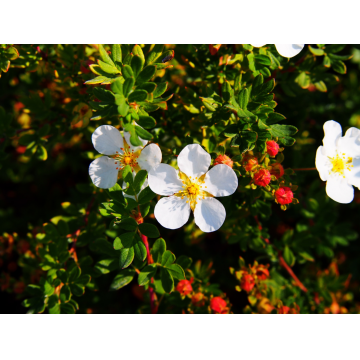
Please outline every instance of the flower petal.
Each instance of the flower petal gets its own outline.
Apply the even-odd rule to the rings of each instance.
[[[162,195],[172,195],[182,190],[183,190],[183,182],[179,179],[177,171],[171,166],[167,164],[160,164],[156,167],[151,169],[148,175],[148,178],[150,189],[157,194]]]
[[[115,160],[106,156],[103,156],[92,161],[89,167],[89,174],[94,185],[100,188],[107,189],[112,187],[116,184],[118,176],[118,169],[115,169],[119,166],[115,164]]]
[[[221,202],[214,198],[206,198],[202,200],[199,200],[195,208],[194,212],[195,222],[198,227],[204,232],[212,232],[217,230],[221,227],[225,220],[226,216],[226,212],[224,207]]]
[[[290,58],[295,56],[300,53],[303,48],[304,48],[304,44],[275,44],[275,46],[279,54],[284,57]]]
[[[267,44],[251,44],[251,46],[258,48],[259,48],[266,45]]]
[[[331,176],[327,181],[326,188],[326,192],[328,196],[336,202],[345,204],[349,203],[353,200],[354,196],[354,190],[353,186],[348,183],[346,179],[339,176]]]
[[[360,130],[354,127],[350,127],[346,132],[345,136],[340,138],[337,143],[338,147],[340,153],[345,153],[347,157],[360,157]]]
[[[141,168],[147,170],[148,172],[154,167],[160,164],[162,159],[162,153],[159,146],[155,144],[150,144],[143,149],[138,159],[138,163]]]
[[[204,185],[208,188],[204,189],[211,194],[217,197],[228,196],[234,193],[238,186],[238,179],[233,169],[228,166],[223,164],[220,164],[215,166],[207,172],[204,180],[205,184]]]
[[[205,151],[200,145],[196,144],[192,144],[186,146],[180,153],[177,160],[178,165],[180,170],[185,173],[188,177],[192,176],[194,177],[198,177],[207,172],[211,162],[211,158],[210,154]]]
[[[95,149],[100,153],[106,155],[113,155],[117,153],[115,152],[124,153],[121,149],[123,146],[123,139],[118,129],[110,125],[102,125],[97,128],[92,135],[92,141]]]
[[[125,131],[124,132],[124,137],[126,141],[130,148],[131,151],[132,149],[135,153],[138,150],[143,148],[148,142],[148,140],[144,140],[139,137],[140,141],[144,144],[141,146],[133,146],[130,141],[130,133]]]
[[[357,187],[358,188],[360,188],[360,158],[354,158],[352,164],[353,166],[350,171],[348,170],[346,170],[346,178],[349,184],[350,184]]]
[[[321,180],[326,181],[328,180],[330,170],[329,167],[329,160],[326,154],[325,148],[323,146],[319,146],[316,153],[315,164],[320,176]]]
[[[182,199],[179,197],[173,196],[165,197],[161,199],[157,203],[155,207],[154,212],[155,217],[160,224],[164,227],[170,229],[175,229],[179,228],[185,224],[188,220],[190,215],[190,205],[186,201],[186,199]]]
[[[341,126],[338,122],[331,120],[325,122],[323,127],[325,135],[323,139],[323,144],[325,148],[327,156],[333,157],[336,153],[337,142],[340,138],[342,135],[342,130]]]

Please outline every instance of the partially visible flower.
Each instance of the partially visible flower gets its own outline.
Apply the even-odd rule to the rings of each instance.
[[[220,297],[213,297],[210,302],[210,308],[217,314],[227,314],[229,311],[229,309],[225,300]]]
[[[277,155],[279,151],[279,147],[278,143],[273,140],[271,140],[266,142],[267,152],[270,156],[275,156]]]
[[[233,162],[228,156],[224,155],[219,155],[215,160],[213,165],[215,166],[216,165],[224,164],[232,168],[233,166]]]
[[[324,131],[325,135],[323,141],[323,146],[319,146],[316,155],[315,163],[321,179],[326,182],[326,192],[329,197],[335,201],[346,204],[351,202],[354,197],[354,191],[353,186],[360,187],[360,130],[354,127],[347,130],[345,136],[341,137],[342,131],[340,124],[332,120],[324,123]]]
[[[242,275],[240,285],[241,289],[246,290],[244,291],[249,292],[254,288],[255,284],[255,280],[253,276],[247,273],[246,273]]]
[[[279,189],[275,191],[275,196],[276,202],[282,205],[290,204],[292,201],[294,196],[292,190],[288,187],[280,187]]]
[[[262,281],[267,279],[270,276],[268,268],[264,265],[261,264],[257,266],[256,271],[256,277],[260,280]]]
[[[238,180],[236,174],[229,166],[222,164],[215,166],[208,171],[210,165],[211,159],[210,155],[198,144],[192,144],[185,147],[180,153],[177,160],[180,171],[175,170],[173,167],[167,164],[160,164],[149,172],[148,180],[150,189],[157,194],[168,196],[161,199],[157,203],[154,210],[155,217],[164,228],[175,229],[182,227],[188,220],[190,215],[190,209],[194,214],[195,222],[203,232],[212,232],[218,230],[222,225],[226,216],[226,212],[224,206],[215,197],[229,196],[236,191],[238,184]]]
[[[193,291],[192,284],[191,286],[191,281],[187,280],[180,280],[175,289],[177,291],[182,295],[186,296],[187,295]]]
[[[284,57],[290,58],[295,56],[300,53],[302,49],[303,49],[305,44],[275,44],[275,46],[279,54]],[[256,47],[258,48],[263,46],[267,44],[250,44],[254,47]]]
[[[194,306],[201,307],[205,305],[205,297],[203,293],[199,292],[192,296],[191,301]]]
[[[100,153],[109,156],[104,156],[96,159],[89,165],[89,174],[93,183],[98,187],[105,189],[113,187],[117,181],[119,172],[126,166],[130,165],[133,171],[138,172],[141,168],[148,171],[161,162],[162,156],[159,146],[155,144],[151,144],[145,147],[148,141],[140,139],[143,145],[134,147],[130,142],[130,134],[125,131],[123,136],[115,127],[108,125],[102,125],[97,128],[92,135],[92,141],[95,149]]]
[[[274,308],[274,306],[272,306],[270,300],[267,298],[263,297],[260,301],[257,306],[259,313],[264,314],[266,314],[271,313],[271,312]]]
[[[284,170],[283,166],[279,163],[274,163],[270,165],[270,169],[269,170],[271,175],[274,175],[277,179],[281,178],[284,174]]]
[[[254,178],[254,182],[256,185],[265,187],[266,186],[270,183],[271,179],[271,175],[268,169],[261,169],[255,173]]]
[[[252,171],[253,168],[258,165],[258,160],[255,156],[251,155],[245,155],[242,161],[242,163],[246,171]]]

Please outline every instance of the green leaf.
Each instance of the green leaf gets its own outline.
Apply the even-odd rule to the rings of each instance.
[[[130,231],[134,231],[137,229],[138,225],[136,221],[132,218],[125,218],[118,224],[117,225],[119,228],[124,229]]]
[[[146,82],[144,83],[140,86],[138,86],[138,89],[142,89],[146,91],[149,94],[153,93],[157,86],[156,83],[152,82]]]
[[[144,183],[146,179],[148,174],[146,170],[142,169],[136,175],[134,181],[134,185],[135,193],[139,193],[141,189],[141,188]]]
[[[139,115],[139,120],[136,121],[140,126],[146,129],[150,129],[154,127],[156,124],[156,122],[154,118],[150,116]]]
[[[269,113],[267,121],[266,119],[266,124],[268,125],[272,125],[278,122],[285,120],[287,118],[283,115],[275,112],[270,112],[272,113]]]
[[[105,49],[104,49],[103,45],[99,44],[99,48],[100,56],[103,62],[111,66],[115,67],[115,65],[114,63]]]
[[[170,265],[170,264],[174,263],[175,259],[175,256],[171,251],[167,250],[163,253],[161,261],[161,265],[165,267]]]
[[[132,50],[132,53],[137,56],[138,56],[144,61],[145,61],[145,57],[143,52],[140,46],[139,45],[135,45]]]
[[[123,65],[122,73],[125,79],[130,78],[134,78],[134,74],[132,68],[128,65]]]
[[[132,58],[131,63],[131,67],[133,71],[135,79],[137,77],[141,71],[143,67],[144,63],[144,59],[136,55]]]
[[[129,111],[129,107],[130,108],[125,99],[125,97],[123,97],[117,108],[118,113],[123,117],[126,117]]]
[[[334,70],[335,71],[341,74],[345,74],[347,70],[346,67],[346,66],[342,61],[338,60],[331,60],[331,65]]]
[[[323,49],[315,48],[314,48],[309,45],[309,48],[310,52],[316,56],[320,56],[324,55],[324,51]]]
[[[69,274],[69,282],[73,282],[78,279],[81,273],[81,269],[77,266],[74,266],[71,270]]]
[[[298,130],[297,129],[295,126],[289,125],[280,125],[276,124],[270,126],[270,133],[271,133],[273,137],[279,137],[290,136],[296,134]]]
[[[161,270],[161,282],[165,292],[170,293],[173,291],[174,287],[174,280],[171,274],[167,269],[163,268]]]
[[[144,90],[135,90],[135,91],[131,93],[128,97],[129,102],[140,102],[146,100],[147,96],[147,92]]]
[[[124,269],[125,268],[129,266],[132,262],[134,258],[134,248],[132,247],[128,248],[124,248],[120,250],[120,255],[119,264],[120,268]]]
[[[231,96],[231,90],[232,92],[231,86],[228,81],[224,81],[223,85],[222,86],[222,97],[228,102],[230,100]]]
[[[135,83],[135,79],[132,77],[130,77],[126,79],[123,85],[123,93],[125,97],[129,97],[128,96],[133,87]]]
[[[102,274],[106,274],[118,268],[118,260],[114,258],[110,259],[105,259],[98,262],[94,267],[97,272]]]
[[[118,236],[114,241],[114,248],[115,250],[119,250],[125,248],[129,248],[132,246],[135,233],[133,232],[128,232]]]
[[[142,270],[138,276],[138,284],[141,286],[145,285],[150,281],[152,277],[154,277],[156,272],[157,266],[156,264],[148,264],[150,265],[145,266]]]
[[[46,161],[48,156],[47,151],[45,147],[43,145],[39,144],[37,150],[37,155],[38,159],[42,161]]]
[[[139,138],[135,130],[135,126],[130,124],[126,124],[124,127],[124,130],[130,133],[130,141],[133,146],[143,146],[143,144]]]
[[[183,280],[185,279],[185,273],[182,267],[178,264],[171,264],[167,266],[166,267],[166,268],[170,273],[174,279]]]
[[[156,240],[152,248],[151,252],[154,262],[159,263],[161,264],[162,260],[162,257],[166,250],[166,244],[164,239],[162,238],[160,238]]]
[[[44,295],[49,296],[53,294],[55,289],[54,289],[53,285],[52,285],[47,281],[45,281],[43,285],[43,289]]]
[[[117,201],[121,203],[121,204],[125,204],[125,202],[122,189],[118,183],[117,183],[111,188],[107,189],[108,193],[111,198],[112,199]]]
[[[238,97],[238,102],[241,109],[246,110],[249,99],[249,93],[247,89],[244,89],[240,91]]]
[[[83,287],[87,285],[91,280],[91,276],[86,274],[82,275],[74,282],[78,285]]]
[[[192,262],[192,259],[184,255],[182,255],[176,259],[176,263],[178,264],[185,270],[189,268]]]
[[[272,65],[271,64],[271,60],[268,56],[264,55],[255,55],[254,58],[255,62],[261,65],[268,66]]]
[[[133,279],[136,272],[132,269],[126,269],[122,271],[117,275],[116,275],[112,282],[110,286],[110,290],[113,290],[111,291],[117,290],[129,284]]]
[[[299,252],[300,257],[301,256],[308,261],[314,262],[315,260],[312,256],[305,252]]]
[[[168,82],[165,82],[157,84],[157,86],[153,94],[154,98],[156,98],[160,96],[166,91],[168,84]]]
[[[146,140],[151,140],[153,139],[153,135],[141,127],[139,126],[135,126],[135,130],[137,135],[143,139]]]
[[[311,83],[311,79],[309,75],[304,72],[300,72],[300,74],[296,77],[295,81],[301,88],[305,89],[309,87]]]
[[[136,258],[140,261],[144,261],[146,259],[147,253],[146,247],[138,235],[136,236],[136,240],[134,244],[134,250]]]
[[[107,102],[111,102],[111,103],[115,101],[115,99],[114,95],[111,91],[104,89],[100,87],[94,87],[93,89],[93,93],[95,96],[97,98],[102,101]]]
[[[102,70],[108,74],[114,75],[116,74],[120,74],[120,71],[114,66],[116,65],[110,65],[100,60],[98,60],[98,64]]]
[[[138,202],[140,204],[145,204],[152,200],[156,195],[150,188],[151,187],[147,187],[143,190],[142,190],[140,194],[139,193]]]
[[[151,238],[155,238],[160,236],[160,234],[156,226],[151,224],[145,223],[141,223],[143,224],[139,224],[139,229],[142,234]]]
[[[142,70],[137,77],[136,81],[137,85],[141,85],[147,82],[155,75],[156,71],[156,66],[152,65],[149,65]]]
[[[111,56],[113,61],[116,62],[122,62],[122,55],[121,46],[118,44],[114,44],[112,45],[111,46]]]
[[[61,314],[75,314],[75,308],[69,303],[63,303],[61,304],[60,305],[60,310]]]
[[[83,295],[85,291],[84,287],[81,286],[75,283],[73,284],[71,284],[70,287],[72,294],[78,297],[82,296]]]
[[[292,267],[295,263],[296,258],[295,257],[293,253],[289,248],[288,246],[285,246],[284,253],[283,252],[284,259],[288,265]]]
[[[123,84],[121,79],[119,78],[118,77],[111,85],[111,90],[115,93],[120,95],[124,95],[123,90]]]
[[[148,55],[146,60],[146,64],[149,65],[155,62],[161,55],[163,51],[164,47],[164,45],[160,44],[156,44]]]

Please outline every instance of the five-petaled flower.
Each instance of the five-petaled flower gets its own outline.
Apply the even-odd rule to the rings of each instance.
[[[279,150],[279,144],[273,140],[271,140],[266,142],[267,152],[270,156],[276,156],[278,154]]]
[[[148,171],[152,168],[160,163],[162,158],[162,154],[158,145],[152,144],[146,146],[147,140],[140,139],[143,145],[134,147],[130,142],[130,135],[127,131],[123,135],[115,127],[108,125],[102,125],[97,128],[92,135],[92,141],[95,149],[100,153],[108,156],[99,157],[92,162],[89,167],[89,174],[93,183],[98,187],[106,189],[114,186],[118,178],[118,174],[125,166],[130,165],[133,171],[138,172],[141,168]]]
[[[229,309],[225,300],[220,297],[213,297],[210,301],[210,308],[217,314],[227,314],[229,313]]]
[[[275,46],[279,54],[284,57],[290,58],[295,56],[300,53],[303,48],[304,48],[304,44],[275,44]],[[263,46],[267,44],[250,44],[254,47],[256,47],[258,48]]]
[[[219,197],[228,196],[234,193],[238,185],[238,180],[234,171],[228,166],[223,164],[215,166],[208,171],[211,161],[210,155],[198,144],[192,144],[186,146],[179,154],[177,161],[180,170],[178,171],[171,166],[166,164],[160,164],[149,172],[148,179],[151,190],[157,194],[168,196],[163,198],[156,204],[154,212],[155,217],[164,228],[175,229],[182,227],[188,220],[190,215],[190,209],[194,214],[195,222],[203,232],[212,232],[218,230],[222,225],[226,216],[226,212],[224,206],[215,197]]]
[[[293,194],[292,190],[288,187],[283,186],[281,187],[275,191],[275,196],[276,202],[280,204],[280,205],[284,205],[292,203],[293,199]]]
[[[270,183],[271,179],[271,175],[268,169],[261,169],[254,174],[254,182],[256,185],[265,187]]]
[[[253,289],[255,285],[255,281],[254,277],[246,272],[242,275],[240,282],[240,287],[247,292],[249,292]]]
[[[269,166],[269,168],[270,174],[275,176],[278,180],[280,178],[284,175],[284,171],[283,166],[279,163],[274,163]]]
[[[353,127],[348,129],[345,135],[342,138],[342,129],[339,123],[331,120],[324,123],[324,131],[325,135],[323,141],[323,146],[319,146],[316,155],[315,163],[321,179],[326,182],[326,192],[329,197],[335,201],[346,204],[352,201],[354,197],[354,191],[353,186],[360,187],[360,130]]]

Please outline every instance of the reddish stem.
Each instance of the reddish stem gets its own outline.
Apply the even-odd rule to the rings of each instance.
[[[282,265],[287,271],[290,275],[295,281],[295,282],[300,288],[301,289],[305,292],[309,291],[307,289],[301,282],[297,277],[289,266],[284,259],[280,253],[279,254],[279,261],[280,265]]]
[[[291,169],[294,171],[308,171],[317,170],[315,166],[314,168],[301,168]]]

